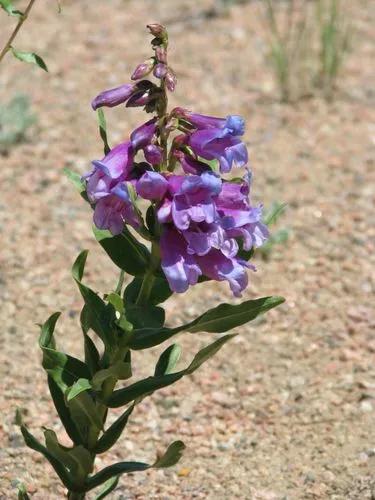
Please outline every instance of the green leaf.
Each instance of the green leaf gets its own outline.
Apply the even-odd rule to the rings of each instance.
[[[156,276],[154,280],[148,301],[149,305],[157,305],[167,300],[173,293],[170,288],[167,281],[164,277],[160,277]],[[142,278],[135,277],[131,283],[126,287],[124,294],[124,299],[126,304],[135,304],[141,288],[142,282]]]
[[[87,391],[78,393],[74,398],[67,400],[68,406],[71,410],[73,418],[78,417],[81,421],[83,426],[87,426],[85,420],[92,426],[98,430],[102,430],[103,424],[100,418],[95,402]]]
[[[144,349],[156,346],[175,335],[183,331],[194,333],[201,332],[222,333],[239,326],[243,325],[269,310],[284,302],[284,298],[275,296],[246,301],[238,305],[222,304],[208,311],[191,322],[187,324],[174,328],[146,328],[134,331],[134,335],[129,345],[133,350]]]
[[[56,459],[54,455],[33,436],[28,430],[25,425],[21,424],[21,431],[25,441],[26,445],[30,448],[42,454],[49,462],[52,466],[62,482],[67,489],[72,490],[75,488],[75,485],[72,477],[65,467],[63,463],[57,459]]]
[[[23,17],[24,14],[20,11],[15,8],[11,0],[0,0],[0,7],[1,7],[10,15],[18,17]]]
[[[108,231],[100,230],[94,227],[93,230],[96,239],[114,263],[128,274],[135,276],[143,275],[145,271],[149,266],[150,254],[145,245],[139,243],[126,227],[121,234],[114,236]]]
[[[108,143],[107,134],[106,120],[105,117],[104,112],[100,107],[97,111],[97,113],[99,129],[100,136],[103,141],[104,145],[104,154],[107,155],[110,151],[110,147]]]
[[[39,339],[39,345],[43,353],[43,358],[42,365],[49,375],[63,392],[67,387],[72,385],[80,378],[90,378],[90,373],[87,366],[81,361],[64,353],[60,352],[55,349],[55,343],[53,335],[56,323],[61,313],[53,313],[41,327],[41,333]]]
[[[163,456],[158,459],[151,465],[140,462],[120,462],[107,467],[103,469],[93,476],[88,479],[86,485],[86,492],[102,484],[109,479],[113,477],[116,477],[124,473],[128,473],[140,471],[144,471],[151,468],[161,468],[170,467],[176,464],[180,459],[182,455],[182,451],[186,448],[182,441],[176,441],[170,445]]]
[[[234,336],[234,334],[230,334],[221,337],[217,340],[197,353],[192,362],[186,369],[175,373],[171,373],[163,375],[152,376],[137,382],[125,388],[114,391],[108,402],[108,407],[119,407],[134,401],[138,402],[145,397],[151,394],[156,390],[166,387],[181,379],[185,375],[193,373],[197,369],[207,360],[212,356],[228,341]]]
[[[94,376],[92,380],[92,385],[95,390],[100,391],[103,383],[103,382],[109,378],[113,378],[117,380],[126,380],[132,376],[131,364],[127,362],[120,360],[115,363],[115,364],[110,366],[109,368],[98,371]]]
[[[54,455],[57,460],[64,464],[76,481],[84,480],[92,471],[93,467],[93,459],[89,451],[81,445],[70,448],[62,446],[58,441],[56,434],[53,430],[45,429],[44,432],[45,440],[47,449]]]
[[[109,304],[108,305],[95,293],[88,287],[82,283],[82,279],[88,251],[84,251],[80,253],[72,267],[72,274],[77,284],[86,306],[85,316],[84,317],[86,329],[89,325],[93,330],[101,339],[106,347],[112,348],[115,344],[115,330],[114,325],[116,318],[113,306]]]
[[[89,390],[93,387],[92,386],[89,380],[84,378],[80,378],[74,383],[66,394],[67,400],[67,402],[71,402],[70,401],[81,393],[85,391]]]
[[[100,369],[100,356],[95,344],[91,338],[87,333],[90,328],[91,323],[90,320],[90,315],[88,309],[85,304],[81,312],[80,319],[81,327],[83,332],[84,338],[84,342],[85,362],[88,367],[92,376]]]
[[[35,53],[33,52],[26,52],[17,50],[12,47],[11,48],[12,52],[15,57],[20,60],[24,62],[35,64],[48,73],[48,69],[45,63],[42,58]]]
[[[105,431],[98,441],[94,450],[95,454],[100,454],[105,452],[111,448],[118,440],[127,424],[129,418],[133,410],[135,405],[133,404]]]
[[[103,499],[117,487],[119,480],[119,476],[114,476],[105,482],[100,492],[95,498],[95,500],[101,500]]]
[[[56,383],[51,376],[48,376],[48,384],[51,396],[57,412],[62,423],[68,435],[75,444],[83,444],[85,436],[81,436],[80,432],[72,418],[70,411],[66,404],[65,399],[64,393],[59,387]]]
[[[177,344],[173,344],[166,349],[161,355],[156,365],[154,375],[157,376],[164,375],[172,373],[178,362],[180,358],[181,354],[181,347]]]
[[[127,318],[130,322],[136,329],[149,328],[159,328],[163,326],[165,321],[165,312],[163,308],[155,306],[147,305],[129,305],[126,312],[127,314]]]
[[[221,333],[226,332],[234,328],[245,324],[260,315],[284,302],[285,298],[275,296],[273,297],[267,297],[253,300],[249,300],[237,305],[225,304],[221,304],[205,313],[188,325],[186,331],[193,333],[202,332]]]
[[[69,180],[81,195],[85,195],[86,197],[86,188],[85,183],[80,175],[66,167],[63,167],[63,172]]]

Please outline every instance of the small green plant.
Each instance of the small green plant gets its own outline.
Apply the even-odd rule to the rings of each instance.
[[[320,45],[320,68],[318,78],[319,85],[323,90],[326,99],[331,100],[333,96],[336,80],[343,63],[343,60],[349,48],[350,26],[349,22],[346,18],[340,0],[318,0],[317,5],[317,21],[319,29]]]
[[[265,21],[265,30],[268,36],[269,55],[282,102],[288,102],[304,96],[313,94],[314,90],[322,91],[324,96],[328,101],[332,98],[335,85],[339,72],[342,67],[345,54],[347,53],[350,28],[347,14],[345,9],[344,0],[315,0],[311,2],[305,2],[301,0],[286,0],[282,2],[274,0],[262,0],[262,17]]]
[[[29,99],[26,95],[20,94],[12,98],[10,102],[0,105],[0,153],[5,154],[10,148],[10,147],[25,140],[27,130],[35,123],[36,117],[31,113]]]
[[[269,52],[272,65],[277,83],[280,91],[280,98],[282,102],[288,102],[293,98],[296,91],[296,76],[303,74],[303,67],[305,63],[309,47],[306,42],[309,32],[308,28],[309,10],[308,4],[299,9],[296,0],[287,0],[283,8],[283,15],[280,15],[280,6],[273,0],[263,0],[264,16],[266,30],[268,34]]]

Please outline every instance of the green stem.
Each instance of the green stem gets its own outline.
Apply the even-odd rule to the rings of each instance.
[[[84,500],[85,496],[85,493],[81,493],[69,491],[68,494],[68,500]]]
[[[148,270],[146,271],[136,302],[137,305],[143,305],[148,301],[152,288],[155,278],[155,272],[159,266],[160,260],[160,252],[159,245],[155,242],[153,242],[152,245],[150,266]]]
[[[16,26],[10,37],[6,43],[0,54],[0,62],[1,62],[7,52],[9,51],[14,40],[17,35],[23,24],[26,20],[33,5],[35,1],[36,0],[30,0],[30,1],[23,15],[21,16],[20,17]]]

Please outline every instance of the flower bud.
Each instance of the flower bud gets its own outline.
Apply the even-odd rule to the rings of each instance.
[[[177,80],[175,73],[170,69],[169,68],[165,76],[165,82],[166,86],[169,91],[174,92],[176,86]]]
[[[103,106],[109,107],[113,107],[123,103],[133,94],[136,89],[135,84],[124,84],[124,85],[111,89],[101,92],[92,102],[92,108],[95,110]]]
[[[158,23],[150,23],[152,24],[148,24],[147,27],[152,35],[158,38],[164,38],[167,36],[167,32],[166,28],[162,25]]]
[[[154,68],[153,73],[153,75],[157,78],[161,79],[165,77],[168,70],[168,69],[166,65],[162,63],[158,63]]]
[[[138,65],[134,71],[131,77],[132,80],[138,80],[144,77],[151,72],[155,64],[155,58],[151,58]]]
[[[144,149],[144,151],[145,159],[152,165],[157,165],[161,164],[162,160],[162,152],[161,148],[156,145],[152,144],[148,144]]]

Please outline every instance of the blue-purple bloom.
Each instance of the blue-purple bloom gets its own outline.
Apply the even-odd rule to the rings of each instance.
[[[188,137],[188,144],[196,155],[207,160],[218,160],[221,172],[225,173],[229,172],[234,164],[238,167],[244,167],[248,162],[248,155],[246,145],[242,142],[240,138],[244,133],[245,127],[245,123],[242,117],[235,115],[230,115],[225,118],[220,118],[193,113],[181,108],[176,108],[173,113],[177,117],[182,118],[194,128]]]
[[[234,295],[239,297],[248,283],[247,268],[254,268],[238,256],[239,246],[237,239],[243,239],[243,249],[249,249],[254,246],[259,246],[267,239],[268,232],[261,220],[261,207],[251,207],[248,197],[249,187],[245,181],[239,184],[223,181],[212,172],[204,172],[200,175],[180,176],[173,175],[168,177],[169,188],[157,212],[158,220],[162,224],[161,249],[161,265],[172,290],[176,292],[186,291],[189,286],[195,284],[201,275],[220,281],[227,280]]]

